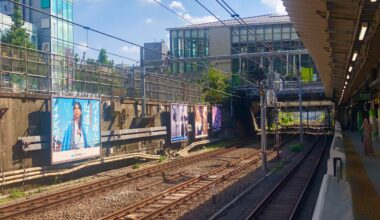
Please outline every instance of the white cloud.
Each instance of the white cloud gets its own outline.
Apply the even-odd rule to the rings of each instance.
[[[188,20],[194,24],[208,23],[217,21],[217,19],[213,16],[208,16],[194,17],[187,13],[182,13],[181,15]]]
[[[146,24],[150,24],[154,21],[150,18],[147,18],[145,21]]]
[[[261,0],[261,3],[266,6],[273,9],[274,10],[276,14],[284,15],[287,14],[286,10],[283,4],[282,0]]]
[[[136,54],[140,52],[140,48],[136,46],[125,46],[121,48],[122,51],[126,53],[131,53]]]
[[[177,13],[186,19],[194,24],[206,23],[218,21],[217,20],[214,16],[205,16],[195,17],[189,14],[186,9],[180,1],[172,1],[169,6],[172,9],[177,11]]]
[[[171,9],[177,9],[175,10],[185,11],[185,9],[183,5],[180,1],[172,1],[169,6]]]

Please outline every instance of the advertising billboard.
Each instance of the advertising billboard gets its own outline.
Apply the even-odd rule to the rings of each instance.
[[[100,110],[100,100],[96,99],[60,97],[52,97],[51,102],[51,163],[55,164],[100,156],[101,148]]]
[[[208,122],[207,117],[208,113],[207,110],[207,106],[202,105],[199,105],[195,106],[194,121],[195,119],[195,138],[200,138],[209,136],[208,135]]]
[[[219,131],[221,129],[222,125],[222,120],[221,107],[217,106],[212,106],[212,131]]]
[[[188,106],[184,104],[171,103],[170,113],[171,129],[170,128],[171,138],[171,143],[173,143],[181,141],[188,140],[188,118],[189,120],[188,113]]]

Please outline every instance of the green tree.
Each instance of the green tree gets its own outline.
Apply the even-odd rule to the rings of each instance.
[[[14,13],[12,17],[13,24],[12,25],[10,29],[1,37],[1,41],[5,43],[24,47],[31,48],[35,48],[33,44],[31,43],[29,39],[29,35],[23,27],[24,23],[22,16],[21,11],[18,4],[14,3]]]
[[[203,89],[202,96],[202,100],[211,104],[215,104],[222,103],[228,100],[230,96],[228,95],[230,88],[228,83],[230,78],[221,72],[211,67],[208,71],[204,72],[202,79],[202,84],[206,85]]]
[[[108,60],[108,57],[106,49],[102,48],[99,53],[97,61],[98,63],[106,65],[113,66],[113,61]]]

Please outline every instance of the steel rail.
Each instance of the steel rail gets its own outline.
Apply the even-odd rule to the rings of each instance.
[[[287,173],[275,186],[255,208],[245,217],[242,219],[256,219],[258,218],[269,219],[274,217],[263,216],[264,210],[272,204],[276,196],[282,192],[286,193],[285,188],[293,176],[298,175],[303,173],[302,178],[300,181],[302,185],[297,185],[298,188],[301,187],[301,189],[298,193],[298,195],[291,195],[293,196],[297,196],[295,204],[292,205],[290,200],[286,203],[286,207],[281,207],[281,212],[279,215],[283,219],[291,219],[294,215],[295,212],[298,207],[303,196],[317,167],[321,160],[324,151],[326,146],[326,134],[324,137],[323,150],[320,152],[316,151],[321,149],[316,147],[320,140],[320,134],[314,142],[310,148],[305,154]],[[317,154],[318,159],[313,166],[311,173],[310,170],[302,170],[304,162],[311,161],[310,155],[315,152],[321,154]],[[277,213],[272,209],[269,214],[270,215]]]
[[[133,180],[146,176],[160,175],[163,171],[175,168],[217,156],[227,153],[236,149],[237,148],[228,148],[213,151],[191,156],[187,158],[173,161],[160,165],[129,173],[83,185],[66,190],[49,194],[44,196],[28,199],[24,201],[0,207],[0,219],[11,218],[22,215],[24,215],[49,207],[54,207],[65,202],[71,201],[76,198],[81,197],[102,191],[107,191],[122,185]]]
[[[159,216],[169,209],[179,205],[184,201],[209,189],[212,185],[217,184],[225,180],[230,176],[234,175],[249,166],[258,162],[260,157],[260,152],[257,152],[251,155],[242,157],[219,167],[205,174],[198,177],[195,177],[178,185],[144,200],[134,204],[102,218],[103,220],[124,218],[128,215],[142,215],[137,218],[148,219],[153,219],[158,216]],[[241,163],[246,160],[250,161],[236,168],[233,167]],[[157,208],[153,211],[148,208],[153,205]],[[177,197],[180,194],[180,198],[173,201],[173,197]],[[212,178],[212,176],[218,174],[216,178]]]
[[[139,211],[147,214],[138,217],[144,219],[154,219],[162,214],[166,211],[175,207],[207,190],[214,185],[216,185],[228,179],[228,177],[232,176],[253,165],[260,163],[260,156],[261,152],[257,152],[252,155],[242,157],[215,169],[204,175],[197,177],[195,177],[189,180],[144,200],[133,204],[114,213],[112,213],[100,219],[103,220],[118,219],[122,219],[129,215],[134,218],[137,216]],[[290,135],[292,136],[285,141],[279,146],[282,146],[292,140],[296,135]],[[176,197],[175,195],[185,195],[177,199],[170,199],[170,195]],[[241,165],[243,166],[234,167],[246,160],[250,161]],[[150,205],[155,205],[155,210],[149,209]],[[211,177],[217,173],[219,176],[213,179]],[[275,154],[275,151],[270,151],[269,155]],[[147,210],[143,211],[145,207]]]

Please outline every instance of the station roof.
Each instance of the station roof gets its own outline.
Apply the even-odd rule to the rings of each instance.
[[[374,3],[367,0],[360,1],[358,0],[349,1],[333,0],[283,0],[284,5],[294,26],[305,46],[309,51],[315,62],[324,86],[326,96],[331,97],[340,98],[348,73],[351,77],[347,82],[347,87],[343,101],[346,100],[358,91],[369,77],[372,69],[377,64],[380,53],[380,42],[379,15],[379,1]],[[368,30],[363,41],[359,41],[358,36],[364,23],[368,24]],[[352,56],[356,51],[358,54],[356,62],[352,61]],[[352,73],[348,72],[352,65]]]
[[[241,18],[248,24],[251,25],[256,25],[275,24],[290,23],[290,21],[289,16],[285,15],[275,15],[270,14],[266,15]],[[167,30],[179,30],[186,29],[203,28],[220,27],[224,27],[224,26],[221,22],[217,21],[216,22],[212,22],[193,25],[189,25],[181,27],[168,28]],[[239,22],[234,19],[229,19],[231,20],[225,20],[223,21],[226,25],[231,26],[242,26]]]

